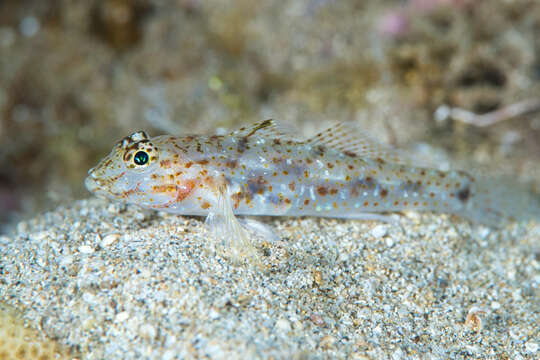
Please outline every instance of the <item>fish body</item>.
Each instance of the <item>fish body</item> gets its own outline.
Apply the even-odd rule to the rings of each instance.
[[[370,214],[406,210],[430,211],[456,214],[473,221],[495,226],[513,219],[516,215],[538,211],[540,201],[524,192],[517,192],[509,197],[507,187],[480,181],[465,171],[441,171],[436,169],[415,166],[392,150],[360,134],[348,125],[339,125],[306,140],[298,140],[294,134],[284,132],[270,119],[247,128],[243,128],[225,136],[206,136],[200,135],[148,137],[144,132],[134,133],[116,144],[111,153],[89,172],[86,185],[89,190],[103,196],[148,208],[184,215],[199,215],[220,216],[227,224],[236,223],[236,215],[318,216],[342,218],[369,218]]]
[[[456,212],[462,209],[468,195],[473,178],[462,172],[445,172],[386,163],[381,159],[360,158],[352,154],[347,154],[319,145],[303,144],[270,140],[261,138],[246,142],[241,137],[158,137],[150,140],[161,149],[167,148],[172,157],[160,160],[139,185],[140,192],[127,194],[128,201],[150,208],[159,209],[179,214],[196,215],[206,215],[215,209],[219,189],[225,188],[230,197],[234,213],[240,215],[319,216],[343,218],[351,218],[364,213],[397,211],[405,209],[411,209]],[[174,154],[176,150],[180,151],[178,159]]]

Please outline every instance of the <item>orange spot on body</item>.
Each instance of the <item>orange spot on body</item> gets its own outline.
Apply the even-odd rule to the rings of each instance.
[[[318,194],[322,196],[324,196],[328,194],[328,190],[327,188],[323,186],[319,186],[317,189]]]
[[[152,187],[152,192],[155,193],[162,193],[173,192],[176,190],[177,186],[175,185],[156,185]]]

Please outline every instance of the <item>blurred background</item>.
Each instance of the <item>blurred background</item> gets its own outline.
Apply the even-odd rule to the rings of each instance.
[[[352,121],[384,142],[442,159],[458,159],[506,169],[507,173],[525,178],[537,177],[540,157],[540,98],[540,2],[533,0],[288,0],[212,0],[1,0],[0,11],[0,232],[9,228],[16,220],[90,195],[82,184],[88,169],[109,152],[114,142],[136,130],[146,129],[150,134],[214,133],[270,117],[291,125],[309,134],[340,121]]]

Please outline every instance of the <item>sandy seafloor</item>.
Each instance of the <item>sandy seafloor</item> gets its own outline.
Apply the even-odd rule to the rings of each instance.
[[[234,265],[224,255],[224,248],[211,238],[201,219],[147,211],[98,199],[83,200],[18,224],[14,233],[0,239],[2,258],[0,291],[6,303],[22,310],[28,322],[59,342],[73,347],[87,359],[167,359],[182,358],[249,359],[253,358],[296,359],[346,358],[359,359],[437,359],[460,358],[531,359],[540,357],[540,314],[539,295],[540,273],[540,223],[515,224],[497,231],[444,215],[409,213],[394,215],[397,223],[307,218],[263,218],[266,224],[274,228],[280,240],[265,242],[254,240],[266,270],[249,264]]]

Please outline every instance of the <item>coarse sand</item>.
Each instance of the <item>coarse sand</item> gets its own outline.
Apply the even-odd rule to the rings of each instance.
[[[358,359],[433,359],[464,358],[530,359],[539,357],[540,339],[540,223],[514,224],[499,230],[471,224],[453,216],[411,213],[395,214],[396,223],[308,218],[262,218],[265,224],[275,230],[277,241],[254,240],[265,269],[248,264],[234,265],[224,255],[224,248],[211,238],[201,218],[174,216],[92,198],[75,203],[18,224],[12,233],[0,238],[0,291],[2,302],[21,311],[26,321],[49,337],[74,349],[86,359],[169,359],[182,358],[249,359],[254,358],[295,359],[347,358]]]

